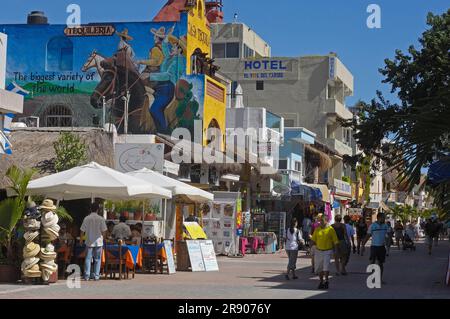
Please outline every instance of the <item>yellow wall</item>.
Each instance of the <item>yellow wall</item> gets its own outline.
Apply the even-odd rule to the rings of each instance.
[[[206,146],[207,138],[207,130],[209,125],[214,118],[217,121],[221,131],[222,135],[222,140],[221,151],[225,151],[225,139],[226,117],[226,88],[224,85],[208,76],[205,76],[205,96],[203,114],[203,145]],[[221,102],[212,96],[208,95],[208,81],[223,89],[223,102]]]
[[[187,74],[191,74],[191,57],[193,53],[197,48],[201,49],[203,53],[208,53],[209,57],[211,53],[211,34],[205,14],[205,5],[204,0],[197,0],[197,7],[190,9],[188,16],[187,48]],[[199,10],[200,6],[202,8],[200,12]]]

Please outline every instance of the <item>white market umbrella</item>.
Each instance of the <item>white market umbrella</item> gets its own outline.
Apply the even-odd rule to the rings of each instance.
[[[69,200],[89,198],[98,198],[114,200],[162,198],[169,199],[172,197],[171,192],[164,188],[158,186],[151,182],[147,182],[122,173],[108,167],[92,162],[92,163],[34,180],[29,183],[27,190],[27,195],[44,195],[59,200]]]
[[[205,191],[198,188],[182,182],[146,168],[136,171],[128,173],[126,175],[143,180],[144,181],[157,185],[171,191],[172,196],[184,195],[194,202],[206,202],[211,201],[215,198],[213,194]]]

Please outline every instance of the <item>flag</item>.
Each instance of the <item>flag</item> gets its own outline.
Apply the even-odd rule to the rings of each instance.
[[[6,90],[10,91],[23,96],[26,96],[30,94],[30,92],[26,90],[21,87],[16,83],[13,80],[6,88]]]

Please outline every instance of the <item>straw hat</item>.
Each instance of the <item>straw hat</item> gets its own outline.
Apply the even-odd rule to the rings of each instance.
[[[128,29],[126,28],[121,32],[116,32],[117,35],[121,37],[124,37],[125,39],[130,41],[133,40],[133,36],[132,38],[128,33]]]
[[[39,221],[35,219],[24,219],[23,225],[24,223],[24,228],[28,231],[33,230],[31,231],[38,230],[39,230],[41,225],[40,221]]]
[[[44,228],[44,231],[47,236],[43,236],[46,237],[48,237],[49,240],[52,241],[58,238],[59,237],[59,233],[53,229],[51,228]]]
[[[52,244],[48,244],[45,248],[41,248],[40,254],[40,258],[45,261],[52,261],[57,257],[57,253],[54,251],[54,247]]]
[[[56,205],[55,207],[53,201],[49,199],[45,199],[42,203],[39,209],[47,210],[51,211],[56,210]]]
[[[38,255],[40,250],[40,246],[37,244],[33,242],[31,242],[25,246],[23,250],[23,256],[25,259],[28,258],[34,257]]]
[[[25,277],[32,278],[37,277],[41,277],[41,273],[42,274],[39,268],[39,266],[40,265],[36,264],[35,265],[31,267],[31,268],[24,271],[23,273]]]
[[[57,224],[59,220],[58,216],[57,216],[54,212],[50,211],[44,214],[41,219],[42,226],[48,228],[53,226]]]
[[[22,272],[24,272],[26,270],[31,269],[34,265],[38,264],[39,260],[39,258],[33,257],[31,258],[27,258],[22,262],[21,267]]]
[[[165,32],[165,28],[163,27],[161,27],[157,30],[153,28],[152,28],[150,32],[156,36],[160,38],[165,38],[166,36]]]
[[[52,273],[56,271],[57,269],[57,264],[52,261],[50,262],[43,262],[39,264],[41,271],[47,270],[51,272]]]
[[[172,35],[169,35],[168,40],[171,44],[175,44],[182,48],[183,52],[186,52],[187,50],[187,41],[186,36],[183,36],[179,39],[176,37]]]
[[[34,232],[29,231],[24,234],[24,238],[26,242],[26,244],[28,244],[34,240],[39,234],[39,232],[37,231],[32,231]]]

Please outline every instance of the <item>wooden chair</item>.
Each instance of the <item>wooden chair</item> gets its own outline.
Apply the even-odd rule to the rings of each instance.
[[[141,245],[142,247],[142,254],[143,272],[153,273],[157,273],[159,268],[158,263],[158,249],[157,247],[158,245],[156,241],[147,241]]]
[[[129,270],[127,269],[125,259],[124,261],[122,257],[122,246],[119,241],[119,245],[111,247],[112,246],[105,245],[105,261],[104,270],[105,278],[107,279],[109,274],[110,279],[115,279],[117,272],[119,276],[119,280],[124,279],[129,279]]]

